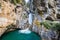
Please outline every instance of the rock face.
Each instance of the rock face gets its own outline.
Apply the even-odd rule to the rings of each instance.
[[[47,19],[47,20],[50,20],[50,21],[53,20],[53,21],[57,19],[57,17],[60,18],[60,15],[57,15],[57,14],[60,14],[59,10],[60,10],[60,3],[59,3],[59,0],[58,1],[55,1],[55,0],[33,0],[33,6],[35,9],[34,9],[34,12],[35,14],[34,15],[33,25],[31,26],[32,29],[31,30],[39,34],[44,38],[43,36],[45,36],[46,38],[48,38],[47,40],[49,39],[47,34],[49,34],[49,35],[52,36],[49,34],[49,31],[52,32],[52,31],[49,30],[47,31],[47,29],[45,27],[42,27],[42,25],[40,25],[41,23],[39,23]],[[5,30],[8,30],[6,29],[6,26],[10,25],[10,24],[16,24],[16,26],[17,28],[25,29],[28,28],[30,26],[28,22],[28,18],[29,16],[28,16],[29,14],[25,11],[28,10],[29,11],[29,8],[25,8],[26,10],[24,10],[24,8],[27,5],[17,4],[17,5],[15,5],[11,3],[8,1],[7,2],[2,0],[0,2],[1,3],[1,8],[0,8],[0,26],[1,28],[0,29],[2,30],[0,32],[1,32],[1,34],[3,34],[3,32],[5,32]],[[44,19],[45,18],[45,15],[44,14],[48,14],[48,16],[46,17],[46,19]],[[15,23],[16,20],[16,23]],[[58,4],[56,5],[56,4]],[[35,12],[36,12],[36,13]],[[44,20],[43,20],[44,19]],[[60,21],[60,20],[59,20]],[[46,34],[46,35],[45,34]],[[51,39],[51,38],[50,39]]]
[[[0,28],[0,36],[8,29],[6,28]]]
[[[17,24],[16,24],[18,28],[24,29],[27,23],[27,18],[28,20],[27,16],[28,16],[26,12],[26,11],[23,10],[23,6],[21,5],[17,5],[16,10],[16,14],[17,16],[16,18],[17,22],[16,20]]]
[[[0,14],[0,36],[8,29],[6,27],[11,24],[17,24],[15,22],[15,18],[16,16],[14,10],[13,12],[14,8],[14,5],[9,2],[6,2],[2,0],[0,2],[1,4],[0,11],[1,9]]]
[[[51,0],[46,1],[48,0],[42,1],[43,3],[42,3],[40,1],[36,3],[34,3],[34,6],[36,6],[37,10],[38,13],[35,14],[35,16],[34,16],[34,21],[33,21],[32,31],[33,31],[39,34],[43,33],[42,35],[44,35],[44,33],[47,34],[46,32],[47,29],[46,28],[43,28],[41,27],[40,22],[41,22],[41,17],[43,18],[45,18],[43,17],[44,16],[44,14],[50,14],[47,16],[47,20],[50,20],[51,21],[51,20],[53,21],[56,20],[57,18],[56,18],[56,15],[59,12],[57,11],[56,4],[55,3],[56,1],[53,0],[51,1]],[[21,6],[17,8],[17,14],[16,14],[17,15],[17,21],[19,21],[17,22],[17,27],[21,28],[21,29],[25,29],[29,27],[29,23],[28,23],[28,16],[27,16],[27,18],[26,17],[24,17],[24,15],[28,15],[25,10],[23,10],[23,6]],[[42,5],[42,4],[45,3],[45,6]],[[42,14],[42,16],[38,14]],[[48,37],[47,35],[44,36]],[[33,1],[36,2],[36,0]],[[49,33],[50,30],[49,31],[47,31]],[[45,10],[46,10],[46,13]],[[43,32],[42,29],[43,29]],[[49,38],[47,39],[48,40]],[[50,7],[50,6],[52,6]],[[45,9],[43,10],[43,9]],[[36,15],[38,15],[36,16]],[[35,18],[37,18],[35,19]],[[42,21],[44,21],[42,20]],[[20,22],[18,23],[18,22]],[[44,30],[44,29],[46,29]],[[40,3],[39,2],[40,2]],[[41,4],[40,3],[41,3]],[[39,4],[40,4],[40,5]],[[41,8],[41,9],[40,9]],[[39,9],[39,10],[38,9]],[[57,11],[57,12],[56,11]],[[54,32],[54,31],[53,31]],[[51,39],[51,38],[50,39]]]

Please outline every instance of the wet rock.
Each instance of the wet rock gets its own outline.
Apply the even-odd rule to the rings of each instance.
[[[60,14],[57,14],[57,19],[60,19]]]
[[[45,19],[48,20],[53,21],[55,19],[53,19],[49,16]]]

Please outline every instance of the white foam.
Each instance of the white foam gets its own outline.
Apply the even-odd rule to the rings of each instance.
[[[30,0],[25,0],[26,3],[30,2],[28,1]]]
[[[28,27],[27,29],[21,30],[19,30],[19,33],[30,34],[31,32]]]
[[[30,12],[28,21],[31,26],[32,24],[32,20],[33,22],[32,18],[33,20],[32,13],[31,14]]]

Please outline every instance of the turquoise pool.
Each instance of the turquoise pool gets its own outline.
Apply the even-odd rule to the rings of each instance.
[[[33,32],[29,33],[31,34],[25,34],[17,32],[20,30],[14,30],[16,31],[12,31],[5,34],[1,37],[1,40],[41,40],[41,37],[35,33]]]

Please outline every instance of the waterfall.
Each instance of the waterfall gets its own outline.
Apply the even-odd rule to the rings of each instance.
[[[30,0],[25,0],[26,3],[30,2],[28,1]]]
[[[29,15],[28,21],[31,26],[32,24],[32,17],[33,19],[32,14],[31,12]]]

